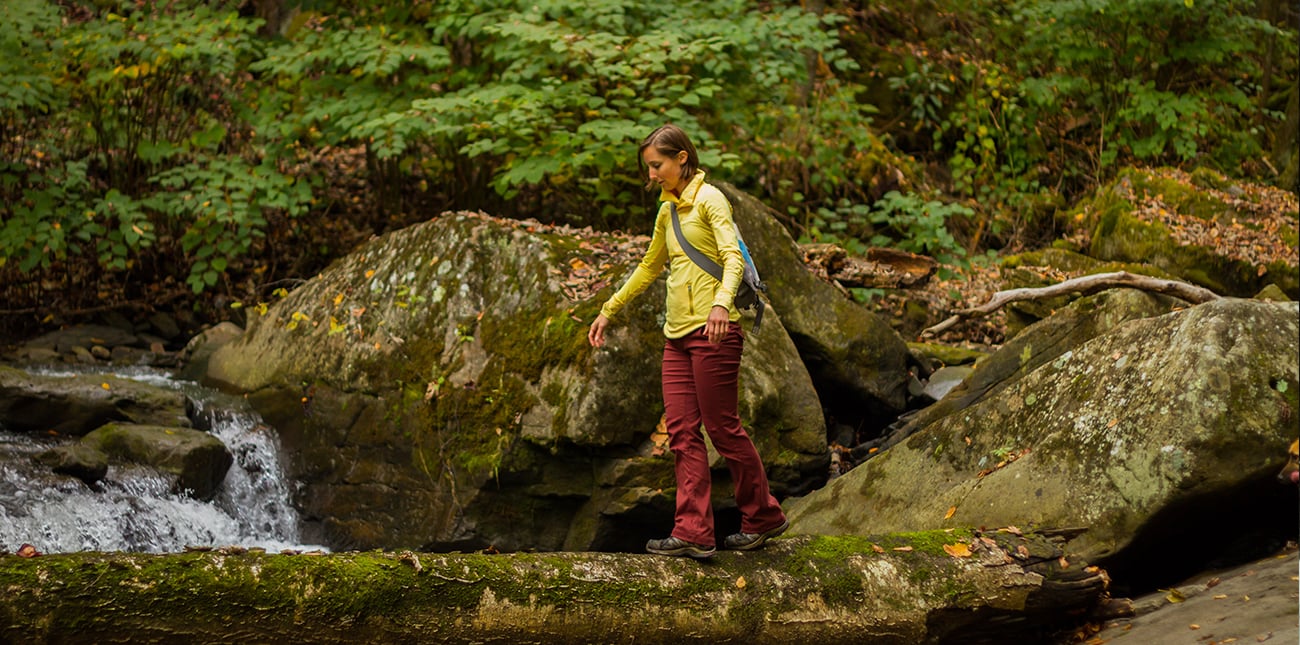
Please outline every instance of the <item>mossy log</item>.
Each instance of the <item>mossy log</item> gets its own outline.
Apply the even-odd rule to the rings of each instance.
[[[1104,600],[1106,576],[1097,569],[1064,561],[1058,544],[1042,536],[957,530],[865,537],[797,537],[775,540],[759,553],[721,552],[706,561],[635,554],[577,553],[450,554],[370,552],[326,554],[273,554],[233,549],[167,555],[84,553],[24,557],[0,555],[0,642],[43,643],[417,642],[536,643],[605,642],[740,642],[751,643],[840,642],[905,644],[930,643],[1023,642],[1071,625]]]

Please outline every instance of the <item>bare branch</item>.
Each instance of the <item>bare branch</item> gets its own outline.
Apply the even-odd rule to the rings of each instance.
[[[959,311],[945,320],[920,332],[922,337],[934,336],[956,325],[960,320],[985,316],[1010,303],[1028,300],[1040,300],[1073,293],[1087,295],[1113,288],[1122,287],[1133,288],[1171,295],[1193,304],[1198,304],[1218,299],[1218,295],[1207,289],[1184,282],[1157,278],[1121,271],[1083,276],[1045,287],[1033,288],[1020,288],[997,292],[985,304]]]

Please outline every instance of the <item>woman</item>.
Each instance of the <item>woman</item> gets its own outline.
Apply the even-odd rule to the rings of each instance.
[[[670,123],[654,131],[639,145],[638,161],[649,190],[659,185],[661,203],[648,251],[629,279],[604,305],[589,330],[589,342],[596,347],[603,346],[610,319],[654,281],[665,266],[669,267],[662,376],[666,423],[674,456],[677,487],[674,530],[669,538],[649,540],[646,550],[654,554],[706,558],[715,553],[714,519],[710,502],[711,480],[706,448],[700,429],[702,423],[717,451],[726,459],[735,487],[735,497],[742,516],[741,531],[724,540],[727,549],[754,550],[787,529],[788,521],[770,490],[762,462],[738,417],[738,373],[743,344],[740,315],[732,303],[744,269],[728,200],[717,188],[706,183],[695,148],[684,131]],[[684,238],[693,246],[725,268],[720,283],[686,256],[672,229],[670,204],[675,204]]]

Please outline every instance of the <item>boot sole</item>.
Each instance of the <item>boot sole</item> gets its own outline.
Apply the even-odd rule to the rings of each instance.
[[[755,541],[749,544],[740,546],[730,547],[733,550],[745,551],[758,549],[765,544],[768,540],[782,535],[789,527],[789,522],[787,519],[781,526],[761,534]]]
[[[686,556],[697,559],[702,559],[710,557],[716,553],[716,549],[704,550],[688,547],[681,547],[683,548],[660,550],[662,549],[653,549],[647,548],[647,552],[658,555],[669,556]]]

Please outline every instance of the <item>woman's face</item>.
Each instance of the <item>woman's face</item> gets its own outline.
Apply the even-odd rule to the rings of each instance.
[[[679,151],[676,156],[666,156],[651,145],[642,152],[642,158],[647,168],[649,179],[663,188],[671,192],[676,192],[685,187],[682,176],[682,165],[687,159],[687,151]]]

